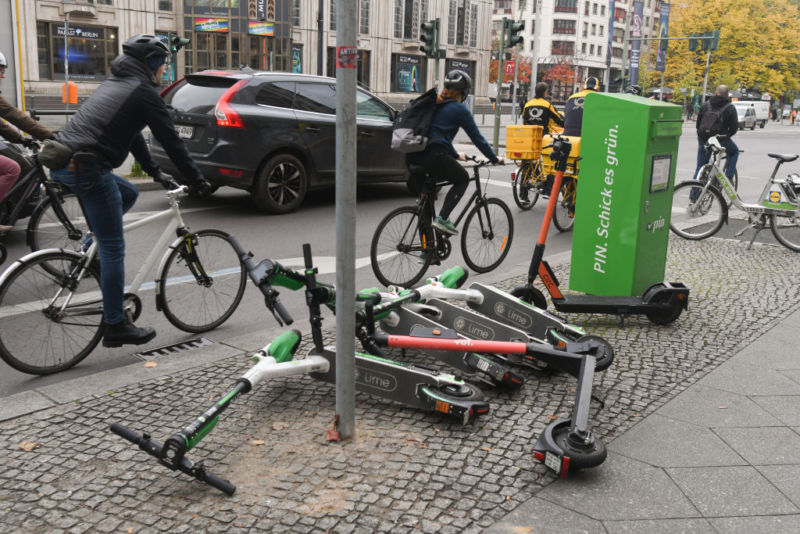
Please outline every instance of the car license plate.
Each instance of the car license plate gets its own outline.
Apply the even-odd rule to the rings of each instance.
[[[192,126],[188,126],[176,125],[175,127],[178,134],[180,138],[186,139],[190,139],[193,137],[194,129]]]

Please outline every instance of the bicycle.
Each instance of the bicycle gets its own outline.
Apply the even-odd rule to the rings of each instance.
[[[732,200],[725,191],[717,179],[713,170],[713,165],[710,159],[709,162],[702,166],[700,170],[697,174],[696,180],[703,182],[709,181],[709,174],[712,178],[712,183],[717,189],[721,191],[729,208],[732,204]],[[712,154],[717,157],[717,163],[719,167],[724,169],[724,164],[727,157],[727,151]],[[734,190],[738,190],[738,170],[734,168],[734,175],[729,180]],[[727,137],[723,135],[719,135],[717,139]],[[706,150],[710,150],[708,147],[708,143],[706,143]],[[739,154],[743,153],[743,150],[738,150]]]
[[[432,227],[436,190],[448,182],[439,182],[421,166],[411,165],[409,169],[413,175],[424,176],[424,183],[416,205],[397,208],[388,214],[378,225],[372,238],[370,252],[372,270],[379,281],[386,286],[410,287],[420,280],[430,265],[439,265],[448,258],[452,250],[450,236],[440,232]],[[507,205],[500,199],[486,196],[485,187],[481,188],[479,170],[490,162],[471,157],[473,176],[470,180],[475,183],[475,190],[455,220],[455,227],[465,218],[461,234],[461,251],[467,265],[476,272],[484,273],[495,269],[507,256],[512,241],[514,228],[512,215]]]
[[[50,180],[37,156],[40,145],[36,142],[30,155],[10,143],[0,140],[0,150],[20,164],[21,168],[21,176],[0,204],[0,221],[4,224],[13,226],[21,219],[29,217],[26,233],[26,240],[31,251],[47,248],[78,248],[81,240],[88,231],[88,225],[77,197],[57,182]],[[4,262],[7,256],[6,248],[0,243],[0,265]]]
[[[29,374],[50,374],[70,368],[80,362],[96,347],[103,335],[103,312],[97,244],[93,239],[87,250],[47,249],[31,253],[17,260],[0,277],[0,316],[3,326],[0,332],[0,357],[13,368]],[[188,187],[169,182],[164,184],[169,205],[167,209],[123,226],[124,233],[158,221],[167,221],[163,231],[124,294],[124,310],[129,319],[134,322],[142,311],[142,302],[138,295],[145,278],[162,252],[155,281],[155,305],[174,326],[187,332],[200,333],[218,327],[228,319],[240,302],[245,288],[246,271],[242,267],[244,260],[233,237],[223,231],[212,229],[191,232],[183,222],[178,198],[187,192]]]
[[[791,250],[800,252],[800,176],[791,174],[785,178],[775,178],[781,164],[794,161],[800,156],[769,153],[768,156],[777,160],[774,169],[756,203],[745,203],[740,199],[731,182],[719,168],[719,155],[724,150],[716,136],[709,139],[708,145],[712,153],[710,161],[715,178],[732,201],[732,205],[747,214],[749,224],[734,235],[739,236],[752,227],[756,231],[748,246],[748,250],[759,232],[768,225],[778,242]],[[704,239],[717,233],[728,220],[728,205],[723,196],[712,180],[701,181],[689,180],[678,184],[674,191],[670,229],[676,234],[686,239],[697,240]]]
[[[523,161],[513,179],[512,188],[513,197],[517,206],[524,210],[528,210],[534,206],[540,196],[549,197],[553,183],[552,177],[555,173],[551,164],[545,164],[544,153],[537,158]],[[578,163],[580,158],[576,155],[568,163],[568,169],[564,176],[561,187],[558,194],[556,208],[553,214],[553,223],[559,231],[565,232],[570,230],[574,224],[574,217],[577,191]],[[552,146],[550,142],[545,148]],[[553,137],[546,136],[552,141]]]

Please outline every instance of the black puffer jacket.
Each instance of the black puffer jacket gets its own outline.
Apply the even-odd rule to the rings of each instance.
[[[120,167],[130,151],[143,168],[150,176],[157,176],[160,168],[152,159],[141,132],[145,125],[149,128],[184,177],[193,183],[203,178],[190,156],[182,140],[178,137],[165,103],[156,90],[157,84],[152,74],[141,60],[126,55],[120,55],[111,62],[112,76],[101,85],[79,109],[67,126],[58,132],[56,139],[74,151],[87,150],[98,152],[113,168]]]

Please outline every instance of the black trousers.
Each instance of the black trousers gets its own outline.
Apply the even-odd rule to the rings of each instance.
[[[431,144],[422,152],[409,154],[407,159],[409,163],[424,167],[436,182],[446,181],[452,185],[445,198],[439,215],[445,219],[449,219],[450,214],[456,206],[469,185],[469,175],[467,171],[449,152],[445,146],[438,144]],[[414,184],[419,191],[422,184]]]

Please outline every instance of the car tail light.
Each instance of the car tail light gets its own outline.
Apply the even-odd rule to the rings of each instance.
[[[239,88],[246,84],[248,80],[240,80],[226,91],[222,96],[215,107],[214,114],[218,126],[245,129],[245,126],[241,116],[230,107],[230,101]]]

